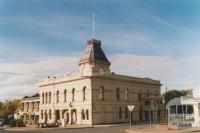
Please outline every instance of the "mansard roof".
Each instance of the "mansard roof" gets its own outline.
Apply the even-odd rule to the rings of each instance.
[[[91,61],[102,61],[106,63],[107,63],[111,64],[110,63],[104,53],[101,47],[101,41],[93,39],[89,40],[88,41],[88,45],[84,53],[81,57],[80,62],[79,60],[79,64]]]

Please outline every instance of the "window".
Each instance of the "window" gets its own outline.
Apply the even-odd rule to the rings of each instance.
[[[129,108],[125,107],[125,118],[128,118],[128,109]]]
[[[83,90],[83,101],[86,100],[86,87],[84,87]]]
[[[29,109],[29,102],[27,102],[27,109]]]
[[[32,109],[34,109],[34,102],[32,102]]]
[[[194,113],[193,109],[193,105],[187,105],[187,114],[193,114]]]
[[[150,100],[145,100],[145,106],[150,106]]]
[[[172,105],[171,107],[170,105],[170,114],[176,114],[176,105]]]
[[[104,100],[104,87],[101,87],[99,90],[99,98],[100,100]]]
[[[89,112],[90,111],[86,110],[86,119],[89,120]]]
[[[41,119],[43,119],[43,110],[41,110]]]
[[[119,100],[120,100],[120,91],[118,87],[116,90],[116,99]]]
[[[59,103],[59,91],[57,91],[56,94],[56,102]]]
[[[177,113],[180,114],[186,114],[186,105],[178,105],[177,108]]]
[[[64,90],[64,102],[66,102],[67,94],[67,90]]]
[[[42,104],[44,104],[44,93],[42,93]]]
[[[81,111],[82,119],[85,120],[85,115],[84,110]]]
[[[49,119],[51,119],[51,110],[49,110]]]
[[[75,95],[75,89],[73,87],[72,92],[72,101],[76,100],[74,99]]]
[[[47,104],[48,97],[48,93],[46,91],[45,98],[45,103]]]
[[[49,103],[51,103],[51,92],[49,92]]]
[[[126,89],[125,92],[125,100],[128,101],[128,89]]]
[[[138,97],[138,101],[141,101],[141,94],[139,92]]]
[[[122,117],[122,110],[120,106],[119,108],[119,119],[123,118]]]

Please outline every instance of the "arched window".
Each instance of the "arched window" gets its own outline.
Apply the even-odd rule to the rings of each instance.
[[[47,105],[48,97],[48,93],[46,91],[45,98],[45,102]]]
[[[104,87],[102,86],[99,90],[99,98],[100,100],[104,100]]]
[[[58,104],[59,102],[59,91],[57,91],[56,94],[56,100]]]
[[[86,119],[89,120],[89,112],[90,111],[86,110]]]
[[[83,101],[86,100],[86,87],[84,87],[83,90]]]
[[[51,119],[51,110],[49,110],[49,119]]]
[[[126,89],[125,92],[125,100],[128,101],[128,89]]]
[[[49,103],[51,103],[51,92],[49,92]]]
[[[122,110],[120,106],[119,108],[119,119],[123,118],[122,117]]]
[[[64,102],[66,102],[66,101],[67,95],[66,97],[67,93],[67,90],[64,90]]]
[[[41,119],[43,119],[43,110],[41,110]]]
[[[116,98],[119,102],[120,98],[120,89],[118,87],[116,90]]]
[[[44,104],[44,93],[42,93],[42,104]]]
[[[72,91],[72,101],[76,100],[75,99],[74,96],[75,98],[75,88],[73,88]]]
[[[82,119],[85,120],[85,115],[84,110],[81,111]]]

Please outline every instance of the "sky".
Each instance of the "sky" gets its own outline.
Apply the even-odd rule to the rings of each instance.
[[[92,14],[95,13],[95,39],[102,40],[102,47],[104,51],[111,63],[111,71],[119,74],[132,76],[145,77],[160,80],[162,84],[162,92],[164,92],[166,87],[169,89],[200,89],[200,14],[200,0],[103,0],[15,0],[0,0],[0,72],[4,72],[19,73],[31,75],[41,75],[60,76],[69,73],[74,73],[78,72],[78,62],[87,45],[87,40],[92,38],[93,31],[92,27]],[[38,92],[38,84],[42,77],[32,76],[23,76],[0,73],[0,101],[7,99],[20,98],[26,95],[30,96]]]

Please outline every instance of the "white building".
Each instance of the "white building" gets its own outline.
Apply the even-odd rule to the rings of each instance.
[[[188,97],[181,97],[179,98],[175,98],[169,101],[167,105],[168,113],[168,127],[171,128],[182,128],[195,127],[199,127],[200,125],[200,98]]]
[[[110,63],[104,53],[101,47],[101,41],[93,39],[88,41],[88,45],[84,53],[79,62],[79,73],[64,77],[49,77],[43,80],[39,83],[40,105],[40,116],[39,121],[42,123],[55,123],[59,124],[64,121],[67,124],[85,124],[89,125],[110,123],[114,123],[129,122],[129,115],[127,105],[135,105],[134,112],[133,110],[132,120],[138,122],[145,121],[149,121],[150,114],[149,113],[149,109],[145,103],[149,103],[153,102],[157,105],[154,109],[152,117],[152,121],[156,121],[160,118],[162,118],[164,107],[163,109],[162,102],[162,97],[160,97],[160,88],[161,84],[160,81],[147,78],[143,78],[133,77],[115,74],[110,71]]]
[[[22,120],[24,124],[33,125],[37,124],[39,121],[39,108],[40,98],[38,97],[31,97],[29,98],[25,98],[21,100],[20,101],[21,105],[19,109],[17,109],[17,111],[15,113],[15,119],[17,119],[18,121],[18,119]]]

